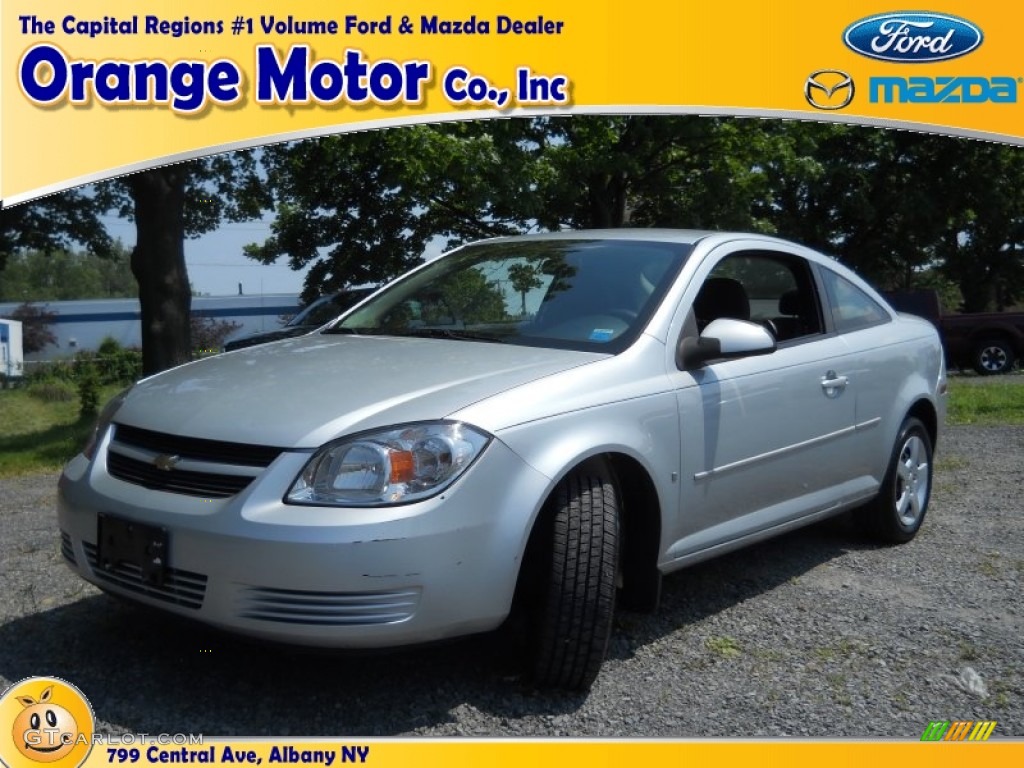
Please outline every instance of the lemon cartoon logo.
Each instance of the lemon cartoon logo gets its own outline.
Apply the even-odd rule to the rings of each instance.
[[[91,706],[77,688],[63,681],[53,678],[32,678],[15,685],[0,698],[0,722],[11,723],[8,733],[0,732],[0,759],[9,768],[26,768],[43,763],[59,768],[78,768],[91,749],[94,722]]]

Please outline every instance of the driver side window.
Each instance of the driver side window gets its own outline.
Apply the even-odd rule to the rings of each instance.
[[[729,255],[716,265],[705,281],[693,305],[698,331],[702,331],[711,321],[722,317],[751,321],[762,325],[781,343],[825,333],[819,303],[810,267],[802,258],[771,252],[747,251]]]

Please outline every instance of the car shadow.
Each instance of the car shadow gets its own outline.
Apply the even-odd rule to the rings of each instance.
[[[311,736],[327,734],[382,736],[409,734],[458,722],[454,711],[466,705],[510,721],[532,715],[556,716],[577,711],[587,695],[537,691],[522,680],[508,634],[499,632],[445,644],[383,653],[316,651],[247,640],[95,593],[71,604],[35,613],[0,625],[0,674],[10,680],[48,674],[73,682],[90,700],[98,718],[120,733],[205,733],[209,736]],[[655,614],[618,613],[609,656],[625,662],[641,647],[774,588],[847,551],[864,546],[833,524],[802,530],[684,570],[665,579],[661,609]],[[385,723],[378,720],[381,712],[389,712]]]

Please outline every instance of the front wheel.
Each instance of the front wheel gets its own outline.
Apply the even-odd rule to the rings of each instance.
[[[993,375],[1007,373],[1012,369],[1014,362],[1014,351],[1010,343],[1001,339],[989,339],[978,344],[975,350],[974,361],[974,368],[980,375]]]
[[[930,435],[922,422],[914,417],[908,417],[902,425],[891,455],[887,471],[878,495],[875,499],[859,510],[861,522],[867,533],[879,540],[890,543],[901,543],[909,541],[916,535],[924,520],[929,501],[932,482],[932,445]]]
[[[539,686],[578,690],[587,690],[596,678],[606,655],[613,620],[619,552],[619,520],[617,492],[609,468],[602,460],[590,460],[574,470],[557,486],[539,523],[545,555],[538,564],[542,570],[536,607],[532,660],[533,681]]]

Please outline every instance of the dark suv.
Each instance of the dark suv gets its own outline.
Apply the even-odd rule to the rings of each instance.
[[[322,297],[311,303],[280,328],[249,335],[228,341],[224,346],[224,351],[230,351],[306,334],[322,326],[340,315],[377,289],[375,287],[365,287],[346,290]]]

